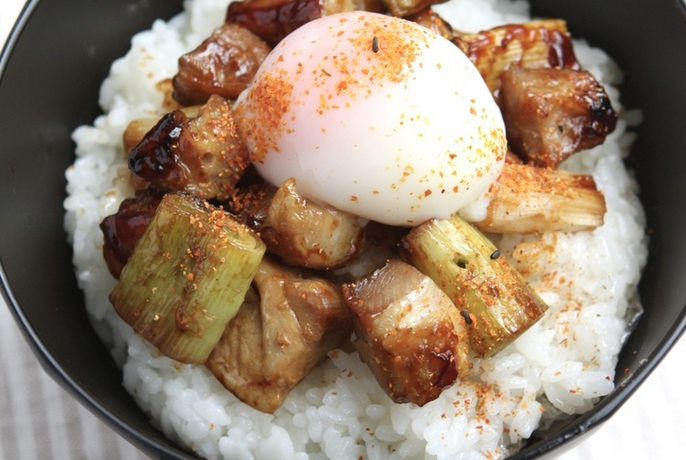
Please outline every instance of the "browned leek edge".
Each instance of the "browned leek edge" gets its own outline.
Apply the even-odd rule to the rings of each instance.
[[[481,231],[495,233],[538,233],[560,231],[567,232],[588,231],[603,225],[606,211],[606,203],[603,193],[599,191],[592,176],[551,169],[534,167],[526,165],[506,164],[498,180],[491,187],[489,193],[490,201],[485,218],[481,221],[472,223]]]

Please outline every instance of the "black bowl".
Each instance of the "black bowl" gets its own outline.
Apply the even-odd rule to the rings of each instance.
[[[77,399],[144,452],[155,457],[192,458],[190,454],[167,440],[149,421],[121,386],[121,373],[90,327],[72,269],[71,252],[63,227],[64,171],[73,160],[72,129],[91,122],[100,113],[97,104],[99,86],[113,60],[127,52],[133,33],[150,27],[155,17],[168,18],[180,10],[181,0],[130,0],[124,1],[32,0],[25,9],[0,59],[0,162],[0,279],[9,307],[45,370]],[[681,86],[686,80],[686,8],[681,0],[579,0],[572,2],[532,0],[535,15],[565,18],[573,34],[607,50],[627,74],[622,90],[625,106],[642,108],[645,119],[630,160],[641,186],[641,197],[647,212],[651,236],[649,260],[639,288],[645,314],[620,355],[615,390],[588,413],[556,427],[542,439],[533,439],[516,458],[558,454],[604,423],[635,391],[686,329],[686,211],[686,160],[686,91]]]

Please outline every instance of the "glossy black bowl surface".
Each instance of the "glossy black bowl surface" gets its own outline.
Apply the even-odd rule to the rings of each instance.
[[[0,59],[0,277],[8,305],[46,371],[81,402],[146,453],[154,457],[192,458],[155,429],[121,386],[121,374],[90,327],[72,269],[70,250],[63,227],[64,171],[73,160],[73,146],[70,135],[75,127],[91,122],[99,114],[98,91],[112,61],[127,51],[133,33],[150,27],[155,18],[169,18],[181,9],[181,0],[34,0],[26,7]],[[553,455],[575,444],[608,419],[637,388],[686,329],[686,193],[686,92],[682,87],[686,81],[686,8],[681,0],[579,0],[572,2],[533,0],[534,15],[565,18],[572,33],[608,51],[627,74],[622,89],[624,105],[642,109],[645,119],[630,160],[641,186],[641,197],[647,212],[651,234],[650,257],[639,289],[645,313],[620,356],[615,389],[590,412],[556,428],[543,439],[533,439],[516,458]]]

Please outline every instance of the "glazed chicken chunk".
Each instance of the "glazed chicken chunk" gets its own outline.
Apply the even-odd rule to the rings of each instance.
[[[424,9],[405,18],[431,30],[441,36],[451,41],[455,34],[454,33],[449,23],[444,20],[434,11],[429,7]]]
[[[359,254],[361,241],[363,236],[364,222],[356,216],[329,206],[309,200],[298,193],[295,179],[288,179],[277,189],[265,183],[251,186],[237,191],[232,200],[233,211],[245,224],[257,230],[267,246],[267,251],[277,256],[287,264],[311,269],[330,270],[341,267]]]
[[[118,212],[103,219],[100,225],[103,236],[103,255],[108,269],[114,278],[118,279],[124,266],[133,252],[136,244],[144,233],[164,194],[152,189],[145,189],[137,192],[135,196],[122,201],[119,207]]]
[[[290,390],[318,364],[326,357],[327,353],[349,339],[352,329],[350,314],[345,305],[338,286],[321,278],[304,278],[298,273],[282,266],[265,257],[261,263],[245,301],[238,313],[228,324],[221,339],[207,360],[206,365],[225,387],[247,404],[263,412],[272,413],[280,407]]]
[[[565,159],[577,151],[590,148],[603,143],[607,135],[615,129],[617,116],[603,87],[589,72],[568,69],[550,68],[529,69],[513,66],[503,72],[501,78],[500,100],[509,144],[511,148],[528,162],[537,166],[555,168]]]
[[[225,23],[238,24],[248,29],[273,47],[291,32],[307,22],[332,14],[355,10],[378,11],[382,10],[381,0],[246,0],[232,2],[228,8]]]
[[[262,40],[247,29],[237,24],[225,24],[218,28],[196,49],[180,57],[178,63],[178,71],[173,80],[173,98],[184,106],[204,104],[212,93],[228,99],[235,99],[248,85],[262,62],[270,51],[270,47]]]
[[[383,0],[383,2],[391,14],[398,17],[406,17],[427,9],[432,5],[442,3],[447,0]]]
[[[204,105],[175,110],[165,115],[161,119],[128,154],[129,170],[155,187],[164,191],[185,191],[204,199],[227,199],[249,163],[247,149],[238,134],[231,107],[226,99],[213,94]]]
[[[468,336],[464,320],[453,303],[432,280],[410,265],[397,259],[390,259],[384,267],[355,284],[347,284],[342,287],[347,304],[353,313],[354,328],[356,336],[355,345],[361,357],[371,369],[376,379],[393,401],[400,403],[411,402],[421,406],[437,398],[444,389],[454,383],[457,377],[462,378],[469,376],[471,366],[468,356]]]

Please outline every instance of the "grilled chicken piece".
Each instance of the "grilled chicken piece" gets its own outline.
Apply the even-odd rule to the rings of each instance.
[[[259,232],[263,229],[266,224],[269,208],[272,199],[277,189],[264,181],[261,181],[241,187],[237,187],[227,203],[230,210],[243,223]]]
[[[269,249],[288,264],[315,269],[333,269],[345,264],[358,253],[364,225],[358,217],[324,204],[315,203],[303,197],[297,192],[295,179],[289,179],[278,188],[269,206],[266,225],[260,232]]]
[[[443,3],[447,0],[382,0],[391,14],[397,17],[405,17],[410,16],[424,10],[428,10],[431,5],[436,4]]]
[[[100,228],[104,236],[103,253],[105,262],[112,276],[118,279],[124,266],[133,252],[136,244],[141,238],[154,214],[163,196],[161,192],[150,189],[138,191],[134,197],[123,200],[116,214],[107,217],[100,223]]]
[[[614,130],[618,118],[602,85],[587,71],[548,68],[530,69],[512,66],[502,73],[501,79],[500,102],[510,147],[527,162],[543,167],[556,168],[562,161],[575,152],[593,147],[604,142],[606,136]]]
[[[527,68],[560,68],[579,69],[571,38],[564,21],[548,19],[517,24],[506,25],[473,34],[464,34],[456,33],[453,42],[471,59],[483,77],[492,93],[497,97],[500,86],[501,73],[510,66],[517,66]]]
[[[277,190],[266,184],[251,187],[234,195],[232,206],[239,219],[259,232],[267,247],[268,253],[279,256],[288,265],[313,269],[330,270],[342,266],[358,254],[363,234],[364,222],[354,215],[338,210],[330,206],[313,202],[303,197],[297,192],[295,179],[288,179]]]
[[[508,149],[507,154],[506,152],[505,164],[524,164],[524,162],[522,158],[515,153]]]
[[[432,9],[428,7],[405,18],[429,29],[445,38],[450,40],[455,36],[451,26],[436,13]]]
[[[129,152],[141,142],[146,135],[159,122],[159,118],[149,118],[133,119],[126,127],[122,137],[122,141],[125,155],[125,159],[128,159]],[[134,190],[139,191],[148,188],[149,184],[145,179],[135,174],[129,170],[129,180]]]
[[[354,10],[383,11],[381,0],[247,0],[232,2],[228,8],[225,23],[239,24],[245,27],[266,42],[269,46],[273,47],[292,31],[310,21],[328,15]]]
[[[401,243],[402,239],[411,229],[407,227],[393,226],[371,221],[364,227],[362,242],[361,240],[359,255],[353,259],[347,264],[331,274],[331,278],[340,284],[347,283],[353,283],[363,277],[368,276],[385,265],[388,260],[398,256],[398,248]]]
[[[129,151],[128,162],[130,171],[146,180],[156,188],[166,191],[186,191],[204,199],[225,199],[229,197],[236,183],[249,163],[247,149],[237,132],[232,110],[228,102],[220,96],[212,95],[205,105],[186,108],[168,113],[147,133],[140,143]]]
[[[454,383],[457,378],[467,377],[471,371],[471,363],[468,356],[468,336],[465,321],[452,302],[432,280],[410,265],[397,259],[391,259],[382,269],[354,284],[343,285],[344,297],[353,314],[353,323],[356,336],[355,345],[361,357],[369,366],[378,382],[395,403],[411,402],[421,406],[437,398],[443,390]]]
[[[270,47],[261,39],[247,29],[237,24],[224,24],[216,29],[198,48],[180,57],[178,61],[178,71],[172,80],[174,89],[173,98],[184,106],[205,104],[211,94],[217,94],[228,99],[235,99],[248,85],[253,78],[257,70],[270,51]]]
[[[304,278],[299,274],[264,258],[253,281],[253,285],[238,313],[229,323],[220,341],[208,358],[206,365],[225,387],[247,404],[263,412],[272,413],[280,407],[290,390],[334,349],[349,339],[352,331],[351,318],[338,287],[329,281],[317,278]]]
[[[603,224],[606,207],[604,196],[598,189],[592,176],[545,168],[539,168],[528,165],[507,163],[497,181],[489,189],[490,202],[485,220],[473,223],[480,231],[498,233],[539,233],[555,231],[573,232],[591,230]]]

